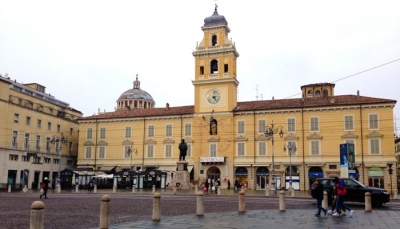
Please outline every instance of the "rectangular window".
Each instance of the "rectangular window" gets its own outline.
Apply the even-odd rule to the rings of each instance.
[[[55,152],[57,155],[61,155],[61,151],[60,142],[56,142],[55,145]]]
[[[260,120],[258,120],[258,133],[265,133],[266,124],[266,120],[262,119]]]
[[[296,130],[295,122],[295,118],[288,118],[287,121],[287,131],[290,132],[295,132]]]
[[[57,125],[57,132],[60,133],[61,131],[61,126],[59,125]]]
[[[60,162],[60,160],[58,159],[53,159],[53,164],[59,164]]]
[[[378,129],[379,127],[378,119],[378,115],[376,114],[370,114],[369,117],[369,129]]]
[[[41,163],[41,157],[33,157],[33,163]]]
[[[243,121],[238,121],[238,134],[240,135],[241,134],[245,134],[245,122]]]
[[[131,127],[125,127],[125,138],[131,138]]]
[[[319,118],[317,117],[311,117],[310,120],[310,130],[313,131],[319,131]]]
[[[25,133],[24,145],[24,149],[27,150],[31,149],[30,148],[29,142],[30,134],[29,133]]]
[[[50,153],[50,141],[51,141],[50,137],[47,137],[46,142],[46,153]]]
[[[200,66],[200,75],[204,75],[204,66]]]
[[[30,157],[26,156],[22,156],[22,159],[20,159],[24,162],[29,162]]]
[[[50,132],[51,130],[52,126],[51,122],[48,122],[47,130],[48,129]]]
[[[186,123],[185,126],[185,136],[191,136],[191,127],[192,129],[191,123]]]
[[[42,136],[38,135],[36,137],[36,145],[35,143],[36,146],[35,147],[36,151],[40,151],[40,143],[41,137]]]
[[[74,135],[73,134],[73,128],[70,128],[70,136]]]
[[[378,139],[370,139],[370,153],[373,154],[380,154],[380,140]]]
[[[92,139],[92,128],[87,128],[87,137],[88,141],[90,139]]]
[[[154,125],[149,125],[148,128],[148,136],[149,138],[153,138],[154,136]]]
[[[258,144],[258,155],[261,156],[266,156],[266,149],[267,151],[266,146],[266,142],[264,141],[259,141]]]
[[[100,127],[100,139],[105,139],[106,137],[106,128],[102,127],[101,129]]]
[[[154,145],[147,145],[147,157],[149,158],[153,158],[154,156]]]
[[[38,128],[41,128],[41,120],[38,120],[37,125]]]
[[[12,134],[12,147],[14,148],[18,148],[18,133],[17,131],[13,131]]]
[[[45,164],[50,164],[51,160],[50,158],[46,158],[45,156],[44,161]]]
[[[210,157],[216,157],[217,155],[217,144],[215,143],[210,143]]]
[[[316,140],[313,140],[310,142],[311,146],[311,155],[319,155],[320,153],[320,141]]]
[[[31,117],[26,117],[26,125],[30,125],[31,119]]]
[[[244,156],[245,154],[245,143],[243,142],[238,142],[237,145],[237,155],[240,156]]]
[[[12,161],[18,161],[18,155],[10,154],[9,156],[9,160]]]
[[[19,122],[19,114],[14,114],[14,122],[17,123]]]
[[[166,137],[172,137],[172,124],[167,124],[166,127]]]
[[[187,153],[186,157],[191,157],[192,155],[192,145],[189,143],[187,143],[187,148],[188,146]]]
[[[86,146],[85,153],[85,158],[87,159],[91,159],[92,157],[92,147],[90,146]]]
[[[345,119],[344,122],[345,122],[344,127],[345,130],[354,130],[354,123],[353,116],[351,115],[348,115],[344,116],[344,118]]]
[[[99,159],[104,159],[105,157],[105,146],[99,146]]]
[[[124,158],[126,159],[131,158],[131,154],[133,153],[131,147],[132,146],[124,146]]]
[[[287,155],[296,155],[297,150],[296,141],[287,141],[286,145],[284,146],[286,150]]]
[[[229,67],[228,69],[228,64],[224,64],[224,73],[228,73]]]
[[[172,145],[168,144],[166,145],[165,146],[165,157],[168,158],[172,157]]]

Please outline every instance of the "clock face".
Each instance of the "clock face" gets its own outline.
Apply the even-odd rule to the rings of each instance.
[[[214,104],[218,104],[220,102],[221,98],[221,94],[219,90],[215,89],[211,89],[207,92],[206,97],[208,98],[206,98],[208,103],[214,105]]]

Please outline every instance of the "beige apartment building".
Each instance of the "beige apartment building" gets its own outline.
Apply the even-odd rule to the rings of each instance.
[[[391,189],[390,184],[396,184],[396,174],[390,177],[388,173],[388,163],[396,163],[394,148],[393,110],[396,100],[364,96],[354,88],[354,93],[346,95],[335,95],[335,83],[318,83],[299,86],[303,97],[290,99],[277,99],[242,102],[237,102],[237,92],[240,78],[236,71],[239,54],[234,43],[227,37],[230,31],[227,20],[215,10],[212,16],[205,18],[203,27],[204,37],[193,53],[195,63],[194,76],[192,80],[194,95],[193,105],[174,107],[167,105],[155,108],[155,102],[149,93],[140,89],[138,78],[133,82],[133,88],[123,93],[117,102],[117,110],[78,119],[79,125],[79,143],[78,166],[107,171],[157,169],[167,171],[175,171],[179,155],[178,145],[183,138],[189,146],[187,158],[190,177],[194,184],[203,183],[207,179],[221,179],[222,188],[226,188],[228,180],[233,184],[235,180],[251,189],[264,190],[272,183],[271,179],[273,174],[276,188],[288,188],[291,180],[295,190],[307,190],[311,182],[318,177],[329,177],[340,176],[340,144],[351,143],[355,145],[355,160],[354,164],[355,178],[367,185]],[[273,130],[274,135],[266,134],[266,130]],[[396,193],[398,187],[391,187]]]
[[[50,94],[46,93],[46,87],[37,83],[23,84],[5,75],[0,77],[0,162],[0,184],[1,188],[5,188],[10,184],[13,190],[20,190],[25,184],[30,189],[35,189],[39,188],[38,184],[46,177],[50,179],[52,187],[54,188],[58,180],[60,172],[66,168],[73,168],[76,163],[76,159],[78,152],[78,124],[77,119],[82,117],[82,113],[74,109],[67,103],[56,98]],[[61,185],[63,188],[70,187],[72,181],[67,178],[61,177]]]

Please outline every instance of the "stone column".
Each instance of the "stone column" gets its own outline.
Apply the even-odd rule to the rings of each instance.
[[[323,199],[322,206],[324,209],[328,209],[328,194],[325,190],[323,193]]]
[[[199,193],[198,192],[198,185],[195,185],[195,194]]]
[[[132,185],[132,193],[135,194],[135,185]]]
[[[285,197],[285,191],[283,190],[282,189],[279,193],[279,209],[281,212],[286,210]]]
[[[97,193],[97,184],[95,184],[94,187],[93,193]]]
[[[160,193],[155,193],[153,196],[153,209],[152,220],[155,221],[160,221],[161,217],[161,205],[160,201],[161,195]]]
[[[239,213],[244,213],[246,211],[245,208],[245,194],[244,190],[241,190],[239,193]]]
[[[44,229],[44,203],[41,201],[36,201],[31,204],[30,222],[30,229]]]
[[[102,229],[107,229],[109,228],[109,224],[110,206],[110,196],[108,195],[103,195],[101,199],[100,214],[100,223],[99,228]]]
[[[200,191],[200,192],[197,193],[197,210],[196,215],[199,216],[204,216],[204,193]]]
[[[8,191],[10,194],[11,190],[11,185],[8,185]]]
[[[371,210],[371,194],[368,192],[366,192],[365,195],[365,212],[371,212],[372,208]]]

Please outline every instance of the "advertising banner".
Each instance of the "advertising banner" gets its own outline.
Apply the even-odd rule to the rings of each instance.
[[[348,153],[348,144],[346,143],[344,144],[340,144],[340,177],[344,178],[348,178],[349,176],[349,170]]]

